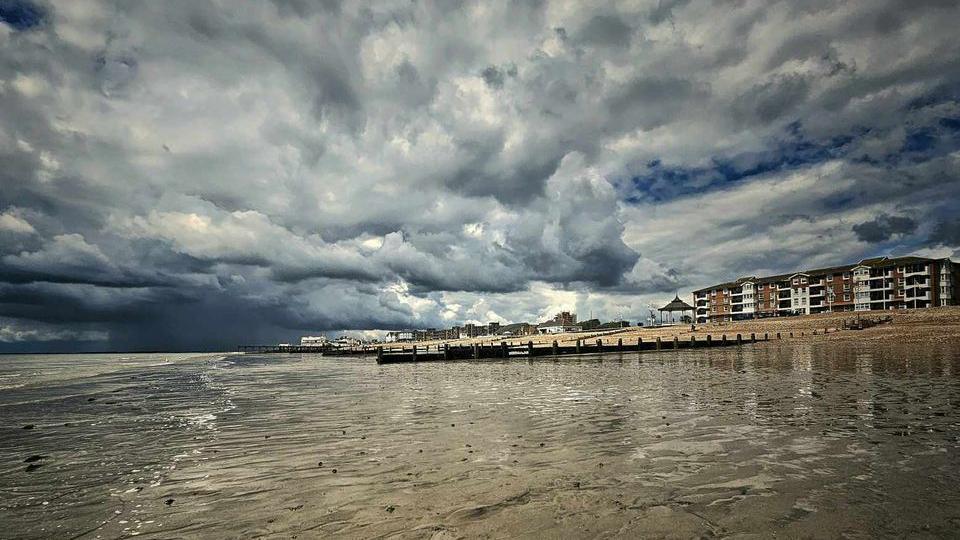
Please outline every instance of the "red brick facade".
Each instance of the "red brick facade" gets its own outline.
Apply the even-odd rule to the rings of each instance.
[[[694,291],[693,296],[697,322],[722,321],[813,313],[891,309],[907,309],[958,304],[957,287],[960,282],[960,267],[948,259],[933,259],[917,257],[879,258],[863,260],[856,264],[763,277],[747,277]]]

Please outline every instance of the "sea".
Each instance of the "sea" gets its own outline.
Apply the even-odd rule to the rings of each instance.
[[[769,342],[727,348],[522,359],[377,365],[373,358],[280,354],[116,354],[2,355],[0,361],[0,538],[465,538],[703,538],[798,538],[956,537],[960,525],[960,350],[954,342],[929,345],[798,340]]]

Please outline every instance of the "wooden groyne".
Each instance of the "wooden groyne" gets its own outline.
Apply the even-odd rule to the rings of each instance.
[[[804,336],[807,331],[791,332],[707,335],[648,339],[619,338],[615,343],[611,343],[610,334],[604,334],[605,340],[596,335],[561,344],[556,340],[550,343],[528,341],[524,343],[509,341],[450,345],[442,343],[434,345],[401,344],[387,345],[368,345],[350,348],[336,348],[329,345],[239,345],[237,351],[247,353],[310,353],[331,356],[375,356],[380,364],[428,361],[498,359],[518,357],[529,358],[619,352],[636,352],[736,346],[763,341],[777,340]],[[842,330],[859,330],[891,321],[888,316],[874,319],[861,318],[842,321],[842,327],[827,327],[810,331],[811,335],[824,335]]]
[[[526,358],[621,352],[657,351],[719,347],[738,346],[759,341],[769,341],[769,334],[759,335],[752,333],[748,335],[737,334],[732,336],[722,335],[717,338],[711,335],[698,339],[694,335],[689,339],[682,339],[675,337],[671,340],[644,340],[638,337],[636,341],[626,342],[622,339],[618,339],[616,344],[606,343],[599,339],[592,343],[580,339],[573,345],[561,345],[556,341],[549,345],[535,344],[531,341],[521,344],[504,342],[486,345],[482,344],[419,346],[396,348],[383,347],[377,350],[377,364],[431,361],[471,360],[488,359],[502,359],[520,357]]]

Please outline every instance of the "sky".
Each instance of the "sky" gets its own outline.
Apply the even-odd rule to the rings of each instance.
[[[650,308],[703,286],[743,276],[839,264],[879,255],[960,256],[960,3],[950,0],[723,2],[669,0],[621,2],[539,1],[184,1],[0,0],[0,351],[163,350],[230,349],[241,343],[274,343],[314,334],[442,327],[469,322],[538,322],[563,309],[604,319],[644,320]]]

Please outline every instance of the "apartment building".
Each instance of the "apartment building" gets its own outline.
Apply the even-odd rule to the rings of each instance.
[[[949,259],[935,259],[911,256],[893,258],[881,257],[867,259],[848,265],[815,269],[764,277],[751,276],[693,291],[696,321],[702,323],[829,312],[907,309],[960,304],[957,288],[960,283],[960,266]]]

